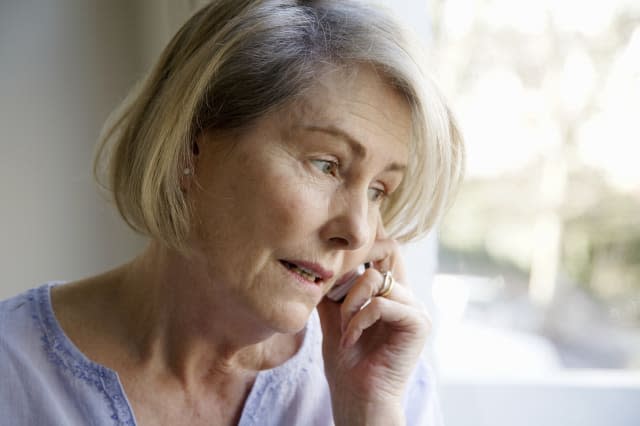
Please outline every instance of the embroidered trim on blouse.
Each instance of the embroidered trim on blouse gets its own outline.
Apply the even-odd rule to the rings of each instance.
[[[65,282],[51,282],[29,291],[28,298],[31,304],[32,316],[42,332],[41,340],[48,360],[60,369],[86,382],[102,394],[111,410],[111,418],[116,425],[136,426],[133,414],[120,383],[115,372],[90,360],[80,351],[73,344],[64,333],[56,319],[51,302],[50,288]],[[297,386],[309,375],[308,366],[313,365],[322,341],[318,316],[314,310],[306,326],[302,344],[297,353],[283,364],[272,369],[259,372],[244,407],[240,423],[250,422],[256,425],[263,416],[268,416],[273,407],[272,403],[277,396],[288,400],[295,392]]]
[[[272,417],[275,399],[286,400],[292,398],[296,391],[297,385],[304,382],[309,375],[309,366],[314,363],[314,353],[320,345],[321,341],[319,319],[315,310],[306,324],[302,344],[297,353],[290,359],[284,363],[272,369],[259,372],[245,404],[239,425],[261,425],[260,419]]]
[[[55,317],[51,303],[50,288],[63,282],[51,282],[30,291],[28,296],[32,309],[32,317],[37,323],[42,332],[41,340],[49,361],[61,369],[69,373],[74,377],[83,380],[102,393],[112,412],[111,417],[115,425],[135,426],[135,421],[127,400],[115,373],[107,368],[91,361],[82,354],[71,342],[60,327]]]

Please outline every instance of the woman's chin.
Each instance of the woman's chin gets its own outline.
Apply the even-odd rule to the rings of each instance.
[[[273,314],[270,322],[272,326],[277,332],[285,334],[294,334],[299,332],[304,329],[315,307],[299,302],[294,302],[292,301],[282,305]]]

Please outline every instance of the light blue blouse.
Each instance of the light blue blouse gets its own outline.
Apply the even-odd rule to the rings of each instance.
[[[65,335],[53,313],[50,295],[51,286],[61,283],[48,283],[0,303],[0,424],[13,426],[34,425],[136,425],[135,417],[116,372],[89,360]],[[307,325],[303,344],[296,355],[278,367],[260,372],[245,403],[239,425],[281,426],[298,425],[333,425],[329,390],[324,374],[321,346],[322,335],[318,315],[314,312]],[[405,410],[408,425],[441,426],[442,422],[434,384],[425,363],[420,361],[413,375],[405,399]]]

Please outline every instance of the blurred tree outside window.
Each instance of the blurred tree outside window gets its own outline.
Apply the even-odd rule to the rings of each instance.
[[[437,80],[456,112],[468,146],[467,177],[440,230],[440,269],[441,273],[482,277],[465,283],[465,317],[498,327],[509,327],[543,337],[556,349],[562,367],[615,368],[640,368],[640,129],[640,2],[636,0],[589,1],[433,0],[429,2],[432,20],[431,61],[437,65]],[[436,286],[434,298],[446,299],[454,284]]]

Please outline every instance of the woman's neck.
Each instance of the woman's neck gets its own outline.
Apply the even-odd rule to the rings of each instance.
[[[74,324],[82,324],[83,331],[76,333],[97,361],[111,367],[153,372],[159,375],[176,379],[188,388],[223,382],[231,377],[254,377],[257,371],[275,367],[292,357],[297,351],[302,341],[302,333],[295,335],[280,334],[266,328],[248,312],[230,302],[234,299],[223,292],[201,262],[181,255],[152,243],[140,256],[124,266],[100,276],[62,287],[59,299],[62,313],[65,304],[76,307]],[[94,339],[105,343],[93,342],[91,336],[102,336]],[[73,329],[78,329],[72,324],[67,325]]]

